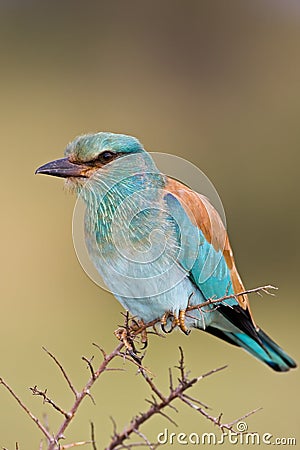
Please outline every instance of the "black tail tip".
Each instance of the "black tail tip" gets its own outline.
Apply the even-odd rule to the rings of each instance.
[[[270,350],[275,353],[277,361],[266,361],[269,366],[274,370],[278,372],[286,372],[297,367],[297,363],[280,347],[261,329],[258,331],[258,335],[262,342],[264,346],[266,346],[267,350]],[[279,363],[278,361],[279,358]]]

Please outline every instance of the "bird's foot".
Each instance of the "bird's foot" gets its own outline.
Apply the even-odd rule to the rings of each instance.
[[[134,337],[127,328],[123,327],[119,327],[118,329],[114,331],[114,333],[118,340],[120,340],[124,345],[128,354],[140,365],[141,365],[142,359],[137,355],[137,351],[134,344]]]
[[[179,324],[178,319],[172,312],[168,311],[162,316],[162,317],[160,322],[162,331],[165,333],[171,333],[178,324]],[[166,329],[166,327],[168,320],[171,316],[173,318],[172,321],[171,325],[169,329]]]
[[[186,314],[186,310],[180,310],[179,313],[179,317],[178,319],[179,323],[179,327],[184,334],[189,335],[191,331],[191,330],[188,329],[185,323]]]
[[[161,328],[163,332],[168,333],[172,332],[177,326],[185,333],[183,334],[189,335],[190,331],[187,327],[185,323],[186,311],[184,310],[180,310],[178,316],[177,316],[169,311],[164,314],[161,319]],[[170,329],[166,329],[166,325],[170,317],[173,317],[171,325]]]
[[[147,348],[148,344],[148,335],[147,330],[145,327],[141,332],[141,339],[142,347],[141,349],[143,350]],[[144,324],[142,325],[145,325],[143,321],[140,321]]]
[[[148,335],[147,330],[145,327],[145,322],[142,320],[137,320],[133,318],[131,321],[131,325],[130,327],[133,332],[135,332],[141,336],[141,343],[142,345],[141,350],[144,350],[148,345]]]
[[[134,345],[133,338],[129,332],[125,327],[119,327],[118,329],[114,331],[114,335],[115,335],[117,339],[124,343],[125,346],[128,351],[135,351],[135,347]]]

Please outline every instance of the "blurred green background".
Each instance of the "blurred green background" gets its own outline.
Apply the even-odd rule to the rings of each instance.
[[[109,351],[117,344],[112,331],[122,322],[120,306],[114,298],[91,282],[79,265],[72,245],[71,222],[75,198],[65,193],[61,180],[34,175],[34,170],[43,163],[62,156],[65,145],[78,134],[96,131],[116,131],[138,136],[148,150],[174,154],[190,160],[204,171],[216,186],[224,205],[232,244],[243,280],[248,288],[270,283],[280,287],[276,297],[252,297],[252,306],[257,322],[299,362],[299,225],[300,5],[292,0],[202,1],[33,1],[2,0],[0,4],[1,89],[1,279],[0,375],[7,380],[35,414],[47,414],[50,426],[55,429],[61,418],[38,398],[32,396],[28,388],[36,384],[67,409],[71,405],[72,397],[56,367],[41,349],[43,344],[60,359],[79,388],[89,375],[81,355],[100,357],[90,343],[96,342]],[[175,332],[166,339],[152,338],[144,363],[155,373],[158,385],[167,389],[168,368],[177,364],[179,344],[184,349],[188,366],[195,375],[229,363],[227,371],[202,381],[193,393],[213,408],[212,413],[224,412],[224,420],[229,421],[257,407],[264,409],[247,420],[249,429],[282,437],[296,436],[299,431],[299,371],[282,374],[274,373],[245,353],[195,330],[189,338]],[[96,407],[87,399],[67,435],[66,443],[89,438],[89,419],[95,423],[98,448],[103,448],[112,433],[111,415],[121,429],[136,412],[146,409],[147,386],[131,366],[117,363],[127,371],[106,373],[93,390]],[[6,391],[0,385],[0,446],[12,450],[18,441],[20,450],[38,448],[40,434]],[[152,439],[167,426],[171,432],[209,432],[215,430],[212,425],[189,409],[179,405],[180,414],[170,413],[179,425],[177,430],[161,417],[153,419],[141,430]]]

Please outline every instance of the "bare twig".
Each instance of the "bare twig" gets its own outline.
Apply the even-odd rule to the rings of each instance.
[[[180,355],[179,366],[176,367],[180,370],[181,382],[184,383],[185,381],[185,376],[186,378],[184,363],[184,356],[183,352],[182,347],[179,347]]]
[[[93,344],[97,349],[98,347],[98,349],[102,354],[104,360],[105,360],[107,355],[103,348],[100,347],[97,343],[93,343]]]
[[[124,343],[119,343],[117,347],[108,355],[107,354],[104,360],[96,371],[94,371],[94,376],[91,376],[87,383],[81,391],[77,396],[74,403],[69,412],[68,418],[66,418],[59,428],[52,441],[48,449],[49,450],[53,450],[57,447],[57,443],[64,437],[64,433],[74,417],[80,405],[85,397],[90,395],[90,390],[95,382],[106,369],[108,365],[118,354],[123,347]]]
[[[152,450],[153,450],[153,446],[152,445],[145,435],[138,430],[134,430],[134,434],[135,433],[144,440],[146,445],[148,445],[149,449]]]
[[[143,370],[151,375],[153,375],[150,370],[145,367],[137,361],[128,355],[127,353],[120,351],[119,354],[120,357],[125,360],[125,359],[130,361],[132,363],[138,367],[139,371]],[[109,370],[123,370],[121,369],[106,369]]]
[[[121,444],[118,448],[117,446],[116,450],[131,450],[137,448],[145,447],[149,448],[149,446],[147,443],[143,442],[131,442],[133,443]],[[161,444],[157,443],[150,443],[151,447],[152,450],[156,450],[157,448],[161,446]]]
[[[204,378],[225,368],[223,367],[213,370],[198,377],[188,379],[187,374],[184,368],[184,359],[182,350],[180,347],[180,359],[178,368],[180,372],[179,384],[175,387],[170,388],[168,396],[164,396],[158,389],[153,382],[149,379],[147,375],[143,374],[144,377],[154,393],[158,396],[161,401],[159,402],[156,401],[150,402],[150,408],[145,412],[140,414],[132,419],[130,423],[122,432],[118,433],[115,431],[112,439],[110,443],[106,448],[106,450],[111,450],[121,448],[124,442],[130,437],[132,433],[136,433],[140,426],[150,419],[154,415],[159,414],[174,422],[163,410],[167,407],[172,406],[171,403],[176,399],[180,399],[185,391]],[[205,410],[205,417],[209,418]],[[182,399],[185,403],[188,400]],[[197,407],[197,411],[201,408]],[[221,423],[219,427],[223,426]],[[123,448],[127,448],[124,445]]]
[[[93,356],[89,359],[84,356],[82,356],[82,360],[86,362],[90,370],[93,380],[95,380],[95,374],[94,369],[92,365],[92,361],[94,357]]]
[[[260,408],[257,408],[251,411],[246,413],[246,414],[242,416],[237,419],[236,419],[228,424],[228,425],[232,427],[237,423],[256,413],[257,412],[262,410],[262,407],[258,407]]]
[[[95,437],[95,430],[94,423],[92,422],[90,422],[91,430],[91,438],[92,446],[93,450],[97,450],[96,442]]]
[[[2,384],[8,391],[26,413],[35,423],[40,430],[47,439],[50,443],[51,442],[52,436],[39,420],[36,416],[34,416],[28,408],[22,401],[20,398],[6,382],[3,378],[0,378],[0,384]]]
[[[35,386],[31,388],[30,389],[33,395],[37,395],[42,397],[44,402],[44,403],[48,403],[55,409],[67,418],[68,418],[68,413],[65,411],[59,406],[51,399],[47,396],[47,389],[46,389],[43,391],[40,390],[36,387],[38,386]]]
[[[63,376],[67,382],[68,385],[71,390],[75,396],[76,398],[78,394],[70,378],[67,374],[63,366],[62,365],[54,355],[50,352],[43,346],[42,349],[53,359],[55,363],[59,368],[63,375]]]
[[[183,394],[185,398],[195,403],[200,405],[201,406],[206,409],[211,409],[210,407],[199,400],[192,397],[186,394]]]
[[[64,445],[59,447],[59,450],[65,450],[81,446],[82,446],[93,443],[90,441],[78,441],[80,442],[76,442],[69,444]]]
[[[102,354],[103,360],[96,370],[92,364],[92,358],[81,357],[88,365],[91,375],[81,390],[77,390],[62,365],[55,356],[44,347],[44,351],[48,354],[58,367],[75,397],[74,403],[68,411],[64,410],[47,396],[47,390],[41,392],[37,387],[31,388],[33,394],[42,396],[45,402],[50,404],[63,415],[64,419],[56,432],[52,434],[48,428],[35,416],[31,412],[9,385],[0,377],[0,382],[18,403],[26,413],[33,421],[47,440],[48,450],[61,450],[88,444],[92,444],[93,450],[97,450],[94,433],[94,427],[91,423],[91,440],[68,444],[60,445],[60,440],[64,438],[64,434],[76,415],[79,407],[86,396],[92,397],[90,390],[103,373],[110,370],[124,370],[118,368],[108,367],[115,358],[121,357],[135,364],[153,393],[152,400],[147,400],[150,405],[148,410],[133,418],[129,425],[122,432],[118,432],[115,423],[112,439],[106,450],[126,448],[133,448],[139,446],[147,446],[154,449],[158,446],[152,443],[140,432],[140,427],[155,414],[159,414],[169,420],[176,425],[174,421],[165,411],[167,407],[177,411],[173,404],[174,400],[178,399],[211,421],[221,429],[231,429],[236,423],[257,411],[255,410],[238,419],[226,424],[221,423],[222,413],[215,418],[206,411],[208,407],[198,400],[186,394],[187,390],[204,378],[225,368],[225,366],[211,371],[198,377],[189,379],[185,368],[183,351],[180,347],[180,357],[178,369],[180,373],[178,384],[174,385],[172,370],[169,371],[169,391],[166,395],[161,392],[153,380],[151,372],[143,366],[142,359],[135,354],[134,347],[134,339],[148,328],[153,327],[154,333],[160,337],[160,333],[156,330],[155,325],[160,322],[160,317],[148,323],[137,326],[137,321],[133,319],[134,327],[129,327],[130,317],[127,312],[125,316],[124,337],[127,332],[127,341],[121,341],[111,353],[107,354],[98,344],[94,344]],[[198,309],[202,312],[201,308],[213,304],[219,304],[231,298],[237,298],[242,295],[262,292],[273,295],[270,291],[276,289],[273,285],[268,285],[244,291],[237,294],[227,295],[218,299],[212,298],[198,305],[188,305],[187,312]],[[139,443],[125,443],[132,434],[137,434],[144,440]],[[132,344],[133,351],[129,349]]]
[[[234,298],[236,299],[241,296],[254,293],[261,294],[262,291],[268,295],[275,296],[270,290],[277,290],[278,288],[274,286],[270,285],[263,286],[247,290],[234,294],[226,295],[220,298],[211,298],[200,304],[194,305],[187,304],[186,313],[194,310],[198,310],[201,312],[208,313],[211,311],[203,311],[202,308],[209,305],[216,304],[220,304],[227,300]],[[158,318],[152,321],[140,326],[139,328],[132,330],[132,334],[136,336],[140,334],[143,331],[148,328],[153,327],[156,332],[155,334],[159,335],[159,332],[155,329],[156,324],[160,323],[162,319]]]

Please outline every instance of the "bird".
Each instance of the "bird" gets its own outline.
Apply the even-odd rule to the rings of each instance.
[[[67,186],[81,198],[85,205],[84,230],[86,248],[92,262],[110,290],[125,309],[140,323],[146,324],[156,320],[160,320],[163,331],[171,331],[176,327],[188,335],[194,328],[203,331],[245,350],[277,372],[285,372],[296,367],[296,362],[255,323],[251,310],[248,296],[238,272],[226,229],[217,211],[206,197],[179,181],[160,172],[153,159],[137,138],[129,135],[109,132],[81,134],[68,144],[65,150],[64,157],[47,163],[37,169],[36,173],[64,178]]]

